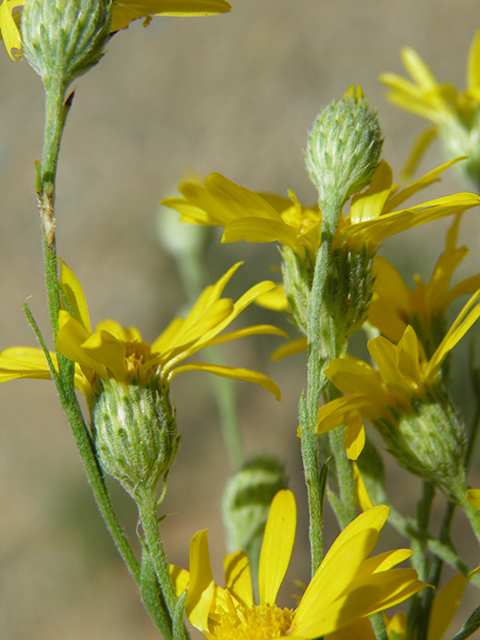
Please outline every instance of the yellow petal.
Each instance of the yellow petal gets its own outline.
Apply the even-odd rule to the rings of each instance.
[[[205,633],[208,629],[208,617],[214,601],[215,589],[211,569],[208,545],[208,534],[207,529],[199,532],[192,538],[190,548],[190,582],[185,607],[185,611],[190,622],[201,631]]]
[[[355,496],[356,502],[359,507],[363,512],[374,507],[373,503],[369,495],[360,472],[360,471],[356,462],[352,462],[352,467],[355,486]]]
[[[4,382],[21,378],[50,379],[50,373],[44,353],[39,348],[21,347],[11,347],[0,353],[0,382]],[[51,353],[52,360],[56,366],[56,358],[55,354]]]
[[[277,493],[272,502],[269,513],[261,551],[259,567],[259,592],[261,604],[275,604],[277,594],[286,572],[289,564],[295,536],[296,524],[296,507],[293,493],[287,490],[282,490]]]
[[[476,304],[480,301],[480,290],[470,298],[470,299],[463,308],[452,325],[430,360],[425,370],[425,378],[429,383],[433,383],[445,358],[480,316],[480,304]]]
[[[475,509],[480,510],[480,489],[469,489],[466,494],[466,498],[470,505],[474,507]]]
[[[66,263],[59,259],[61,264],[60,283],[64,288],[73,312],[74,317],[85,329],[90,335],[92,332],[86,299],[82,288],[78,280],[71,269],[66,264]]]
[[[222,239],[223,243],[239,242],[241,240],[253,243],[265,243],[277,241],[285,245],[295,247],[298,243],[298,233],[295,228],[285,223],[281,220],[271,220],[259,217],[247,217],[245,218],[235,219],[226,226]]]
[[[394,569],[375,574],[369,578],[368,582],[362,584],[357,581],[353,581],[343,594],[335,601],[323,607],[321,602],[312,602],[310,614],[297,626],[298,634],[310,638],[330,633],[344,626],[349,624],[357,618],[366,616],[396,605],[427,586],[418,580],[416,572],[411,569]]]
[[[247,607],[251,607],[254,604],[249,562],[247,557],[243,551],[238,551],[228,555],[224,560],[225,580],[225,587],[234,595],[237,600]]]
[[[211,195],[218,201],[236,218],[247,217],[251,216],[270,219],[276,221],[281,221],[281,218],[277,211],[265,200],[259,195],[229,180],[225,177],[217,173],[212,173],[204,182],[206,187]]]
[[[455,574],[435,596],[432,607],[430,621],[428,631],[427,640],[441,640],[452,622],[460,603],[466,583],[464,576],[460,574]]]
[[[342,539],[340,546],[337,545],[334,553],[330,550],[306,590],[296,611],[293,623],[297,634],[309,638],[314,638],[333,631],[339,627],[332,625],[325,628],[324,621],[332,617],[332,607],[338,613],[334,603],[345,591],[349,592],[349,587],[365,557],[370,553],[378,538],[378,533],[373,529],[363,529],[347,539]],[[363,515],[368,514],[376,508],[366,511]],[[350,621],[346,620],[344,624]]]
[[[23,6],[25,0],[3,0],[0,6],[0,25],[1,35],[4,40],[7,51],[12,60],[17,61],[21,60],[23,56],[22,51],[22,42],[20,32],[18,27],[19,13],[16,19],[12,16],[12,11],[16,8]]]
[[[57,346],[59,350],[66,358],[79,364],[89,380],[91,379],[91,370],[95,371],[99,376],[105,379],[108,377],[105,367],[99,362],[87,354],[82,347],[83,343],[90,337],[84,326],[64,310],[60,310],[59,315],[59,331],[57,337]]]
[[[376,218],[381,215],[385,203],[390,193],[393,177],[392,170],[386,161],[381,161],[368,188],[363,192],[353,197],[352,201],[350,217],[353,225],[369,219]]]
[[[408,157],[401,171],[402,181],[409,181],[416,170],[428,149],[438,135],[438,126],[433,126],[423,131],[418,135],[413,144]]]
[[[289,342],[275,350],[271,355],[270,358],[273,362],[281,359],[307,350],[308,346],[306,337],[303,337],[296,340],[289,341]]]
[[[345,427],[343,437],[343,441],[349,460],[357,460],[365,445],[365,429],[364,429],[362,416],[359,411],[353,411],[346,414],[345,419]]]
[[[269,378],[264,374],[250,370],[241,368],[236,368],[218,365],[208,364],[199,362],[195,362],[177,367],[171,371],[168,379],[170,380],[179,373],[187,371],[205,371],[223,377],[241,380],[258,384],[273,394],[279,402],[281,399],[281,392],[277,385]]]
[[[186,570],[174,565],[170,565],[169,569],[172,580],[177,597],[179,597],[185,590],[189,585],[190,577],[190,573]]]
[[[151,15],[160,15],[181,17],[188,16],[196,16],[213,15],[230,11],[231,7],[226,1],[222,0],[117,0],[113,6],[113,10],[111,30],[114,32],[126,28],[129,24],[133,20]]]
[[[477,30],[470,49],[468,61],[467,78],[467,85],[469,90],[475,90],[480,88],[480,30]]]
[[[114,377],[117,381],[126,382],[127,369],[125,360],[126,352],[126,348],[125,344],[106,331],[101,331],[95,333],[83,343],[82,347],[85,353],[89,355],[94,360],[104,366]]]

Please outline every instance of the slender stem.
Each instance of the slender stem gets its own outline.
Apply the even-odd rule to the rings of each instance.
[[[412,561],[412,566],[417,572],[420,579],[425,581],[427,579],[428,563],[426,539],[427,539],[432,505],[435,493],[435,489],[432,483],[424,481],[422,486],[423,490],[422,496],[417,505],[417,535],[411,538],[411,547],[413,552]],[[412,639],[416,634],[419,621],[423,616],[422,597],[420,594],[415,594],[411,600],[407,623],[406,636],[407,640]]]
[[[56,172],[61,139],[66,119],[71,102],[64,103],[65,86],[59,84],[46,87],[46,119],[43,158],[37,188],[38,192],[41,223],[43,252],[48,305],[54,344],[58,333],[58,319],[60,304],[57,282],[57,267],[55,237],[56,223],[54,209]],[[103,473],[98,463],[92,442],[73,388],[74,367],[57,351],[59,370],[59,379],[54,378],[60,398],[60,403],[65,412],[73,434],[98,507],[121,555],[137,583],[140,579],[140,565],[124,533],[113,508]]]
[[[423,600],[422,615],[419,617],[417,631],[416,640],[427,640],[432,605],[435,595],[434,589],[426,589],[423,593]],[[447,544],[449,539],[449,532],[456,505],[450,501],[447,503],[442,523],[439,538],[440,541]],[[428,583],[437,589],[439,584],[443,567],[443,560],[436,555],[432,562]]]
[[[169,612],[171,620],[174,619],[178,599],[176,595],[160,533],[157,516],[157,502],[154,493],[149,488],[138,487],[136,499],[138,506],[145,537],[145,541],[149,550],[151,560],[161,588],[163,596]],[[176,638],[174,633],[175,640],[184,640],[190,637],[184,625],[182,625],[183,630],[180,638]]]
[[[337,353],[325,353],[325,345],[323,339],[325,335],[324,316],[322,312],[322,303],[330,256],[333,234],[325,220],[332,219],[325,215],[322,225],[322,243],[317,254],[314,277],[309,295],[307,324],[308,336],[308,383],[306,399],[301,398],[299,413],[302,458],[307,489],[309,512],[309,534],[311,554],[311,568],[313,576],[321,562],[323,555],[322,514],[323,513],[322,494],[320,485],[319,450],[318,437],[316,433],[316,427],[321,396],[329,383],[324,373],[324,368]],[[335,344],[334,326],[330,326],[330,343]]]

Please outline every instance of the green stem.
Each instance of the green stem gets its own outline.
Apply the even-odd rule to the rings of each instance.
[[[320,399],[329,382],[324,373],[325,366],[337,355],[335,347],[331,353],[325,353],[324,335],[325,336],[324,316],[322,312],[323,298],[332,244],[333,233],[325,221],[330,218],[325,215],[322,225],[322,243],[317,254],[314,277],[309,295],[307,318],[308,346],[308,383],[306,400],[302,397],[300,402],[299,413],[302,458],[307,489],[309,512],[309,535],[311,554],[311,570],[314,575],[323,557],[323,538],[322,529],[323,497],[319,481],[320,477],[319,447],[316,429]],[[330,326],[330,343],[335,345],[334,327]]]
[[[157,515],[157,502],[154,494],[152,490],[139,487],[137,491],[136,500],[138,507],[146,542],[150,555],[151,560],[161,588],[163,596],[169,612],[171,620],[174,619],[178,599],[176,595],[160,533]],[[174,633],[175,640],[186,640],[189,636],[184,624],[182,626],[183,631],[178,638]]]
[[[43,255],[44,263],[48,304],[52,334],[55,341],[58,331],[58,314],[60,307],[60,303],[57,285],[57,265],[55,241],[56,222],[54,209],[55,193],[55,181],[61,140],[70,104],[64,104],[65,86],[61,84],[46,86],[46,117],[43,154],[39,178],[39,184],[37,185],[42,234]]]
[[[417,510],[416,535],[411,538],[411,547],[413,552],[412,561],[412,567],[417,571],[419,578],[424,581],[427,579],[428,565],[427,549],[426,538],[427,540],[432,505],[435,493],[435,489],[432,483],[428,482],[423,482],[423,491],[422,496],[417,505]],[[407,640],[414,638],[417,631],[417,626],[423,615],[422,602],[422,595],[416,593],[411,600],[407,623],[406,636]]]
[[[90,436],[73,389],[61,398],[61,405],[65,412],[73,434],[97,505],[108,529],[124,561],[137,584],[140,584],[140,565],[119,522],[113,507],[103,472],[98,463]]]
[[[440,580],[443,567],[443,560],[436,555],[433,560],[428,581],[435,589],[426,589],[423,593],[423,598],[422,615],[419,617],[417,631],[416,640],[426,640],[428,636],[428,632],[432,605],[435,595],[435,591],[438,587]],[[447,504],[442,522],[439,539],[443,543],[448,544],[449,538],[449,532],[456,505],[450,501]]]
[[[43,158],[37,182],[41,223],[43,252],[48,305],[54,344],[58,333],[58,318],[60,307],[60,300],[58,290],[55,232],[56,224],[54,209],[56,172],[61,139],[70,105],[69,101],[64,103],[65,86],[59,84],[46,87],[46,119]],[[65,412],[73,434],[98,507],[117,547],[136,582],[140,581],[140,565],[124,533],[113,508],[103,473],[98,463],[91,438],[83,417],[73,386],[74,367],[57,351],[59,370],[59,379],[54,378],[60,399],[60,403]]]

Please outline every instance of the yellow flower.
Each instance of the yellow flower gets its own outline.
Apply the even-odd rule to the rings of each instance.
[[[153,16],[194,16],[213,15],[230,11],[231,5],[225,0],[114,0],[113,6],[111,32],[114,33],[127,27],[133,20],[144,18],[144,25],[147,26]],[[26,0],[3,0],[0,10],[0,31],[5,43],[7,51],[13,60],[18,60],[22,58],[21,48],[22,44],[19,28],[20,12]]]
[[[284,490],[276,494],[271,506],[260,556],[259,575],[260,604],[254,604],[249,564],[245,554],[241,551],[230,554],[225,559],[226,588],[221,588],[214,583],[210,563],[206,530],[198,532],[192,540],[190,550],[190,572],[172,566],[171,571],[178,595],[188,587],[185,610],[190,622],[210,640],[269,640],[275,638],[293,638],[312,639],[335,631],[357,620],[403,601],[426,586],[418,580],[416,570],[391,568],[411,556],[411,552],[405,549],[386,552],[371,558],[367,558],[376,544],[379,533],[386,521],[389,510],[387,506],[378,506],[357,517],[336,539],[303,595],[296,610],[280,609],[275,603],[279,589],[289,565],[296,530],[296,508],[293,493]]]
[[[445,83],[439,84],[425,62],[410,48],[403,49],[401,53],[404,65],[412,78],[413,82],[391,73],[381,74],[380,79],[390,90],[387,97],[390,101],[404,109],[415,113],[433,122],[435,126],[421,134],[416,143],[406,173],[411,173],[428,146],[438,134],[444,142],[450,158],[462,155],[469,155],[471,160],[459,166],[460,171],[464,171],[470,179],[475,180],[475,170],[479,163],[478,141],[480,118],[480,29],[475,36],[470,49],[467,71],[467,89],[459,92],[453,85]]]
[[[461,600],[466,582],[465,578],[460,574],[455,574],[435,596],[431,610],[426,640],[442,640],[452,622]],[[377,640],[369,619],[361,619],[326,637],[325,640]],[[407,628],[407,616],[405,612],[399,612],[391,618],[384,613],[383,616],[387,634],[389,640],[405,640]]]
[[[314,266],[321,239],[321,213],[317,207],[308,208],[299,204],[294,194],[290,192],[290,200],[270,194],[258,194],[236,184],[219,174],[214,173],[204,180],[204,186],[194,183],[183,183],[178,187],[183,198],[166,198],[162,203],[179,211],[183,222],[226,227],[221,242],[236,242],[243,239],[249,242],[278,242],[304,256]],[[461,193],[426,202],[406,209],[394,210],[411,196],[438,179],[438,175],[454,162],[449,162],[432,171],[400,191],[392,184],[392,172],[388,164],[382,161],[369,187],[353,197],[349,216],[342,218],[333,243],[333,250],[347,243],[352,252],[366,245],[368,252],[373,253],[382,241],[393,235],[426,222],[464,211],[480,204],[480,199],[476,194]]]
[[[142,341],[139,331],[133,327],[125,329],[113,320],[106,320],[98,324],[94,333],[91,327],[86,300],[81,286],[72,271],[62,262],[60,282],[66,293],[73,316],[66,310],[60,310],[57,348],[67,358],[75,362],[75,385],[89,401],[94,400],[97,382],[113,379],[124,384],[152,384],[167,392],[172,378],[180,372],[194,370],[205,371],[221,376],[257,383],[271,392],[280,400],[280,390],[267,376],[250,370],[197,362],[180,364],[186,359],[204,348],[246,336],[260,334],[286,335],[283,331],[270,325],[256,325],[219,335],[257,296],[273,288],[273,282],[264,281],[251,288],[235,303],[230,299],[221,297],[224,288],[241,263],[236,264],[215,284],[205,289],[186,318],[175,318],[151,345]],[[50,379],[50,374],[45,356],[41,350],[27,347],[8,348],[0,354],[0,382],[18,378],[31,378]],[[55,354],[50,355],[57,367]]]
[[[413,326],[428,358],[432,355],[446,333],[446,312],[448,308],[457,297],[467,294],[472,294],[480,288],[480,274],[471,277],[448,289],[453,272],[468,253],[467,247],[456,248],[460,216],[458,216],[447,233],[445,249],[438,259],[429,283],[423,283],[420,277],[415,275],[416,289],[408,289],[401,276],[385,258],[376,256],[373,261],[372,273],[374,277],[374,293],[369,309],[369,321],[380,330],[380,333],[395,343],[399,342],[408,324]]]
[[[359,360],[352,358],[333,360],[326,368],[325,373],[334,385],[346,395],[320,407],[316,432],[322,434],[345,422],[344,440],[348,456],[355,460],[363,449],[365,438],[363,421],[368,420],[384,434],[386,425],[390,425],[392,429],[398,428],[400,415],[414,415],[422,404],[432,402],[436,397],[436,388],[442,364],[448,354],[480,316],[480,290],[466,304],[429,360],[421,358],[417,335],[411,326],[407,327],[397,346],[382,336],[372,339],[368,343],[369,352],[378,366],[378,370]]]

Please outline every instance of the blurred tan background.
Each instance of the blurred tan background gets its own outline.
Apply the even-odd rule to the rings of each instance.
[[[233,13],[213,18],[155,19],[146,30],[139,21],[113,38],[100,65],[75,83],[76,93],[62,146],[57,201],[59,255],[73,268],[85,288],[93,323],[108,316],[140,329],[146,341],[154,340],[185,300],[173,260],[158,246],[155,221],[160,198],[172,194],[185,172],[194,171],[203,177],[216,170],[250,189],[282,193],[291,188],[307,205],[316,199],[302,162],[307,132],[319,109],[359,82],[379,114],[385,137],[384,157],[399,171],[415,135],[426,123],[387,104],[377,77],[381,71],[403,72],[399,57],[401,46],[412,46],[429,63],[439,79],[464,87],[467,52],[480,20],[478,0],[295,0],[233,0]],[[58,407],[53,387],[45,382],[19,381],[0,386],[0,636],[6,640],[148,640],[159,636],[142,609],[134,583],[124,568],[99,518],[65,419]],[[36,344],[21,309],[26,297],[40,325],[48,332],[34,185],[34,161],[42,155],[43,97],[41,82],[25,62],[16,65],[0,51],[0,248],[0,347]],[[183,441],[162,512],[172,514],[162,526],[169,560],[187,567],[189,539],[198,529],[209,528],[215,575],[222,579],[221,560],[225,552],[219,504],[229,471],[207,375],[191,373],[175,378],[173,389]],[[280,385],[284,396],[281,405],[264,390],[243,383],[238,387],[242,426],[248,451],[266,450],[283,456],[303,515],[305,499],[296,429],[296,404],[305,383],[303,356],[275,364],[265,360],[279,340],[245,340],[228,350],[229,363],[264,370]],[[215,241],[204,257],[212,282],[239,258],[247,261],[226,293],[236,297],[249,285],[269,276],[268,267],[279,263],[275,247],[263,245],[221,245]],[[436,224],[389,242],[383,250],[409,276],[418,271],[427,278],[443,242],[446,224]],[[304,514],[298,528],[293,570],[288,573],[284,605],[290,606],[293,577],[308,580],[309,562]],[[404,477],[389,460],[389,487],[396,506],[412,514],[419,487],[414,482],[407,491]],[[479,211],[467,213],[461,232],[472,251],[462,274],[478,270]],[[133,537],[137,518],[133,503],[113,485],[112,491]],[[460,517],[457,526],[457,542],[478,565],[478,551]],[[429,198],[466,189],[451,175],[429,192]],[[436,147],[421,166],[426,172],[442,160]],[[463,617],[478,605],[478,591],[470,590]],[[406,543],[386,527],[383,546]],[[327,540],[338,533],[329,512]],[[252,323],[263,317],[256,308],[244,320]],[[459,368],[456,392],[465,386],[463,371]],[[480,482],[477,457],[471,482]]]

